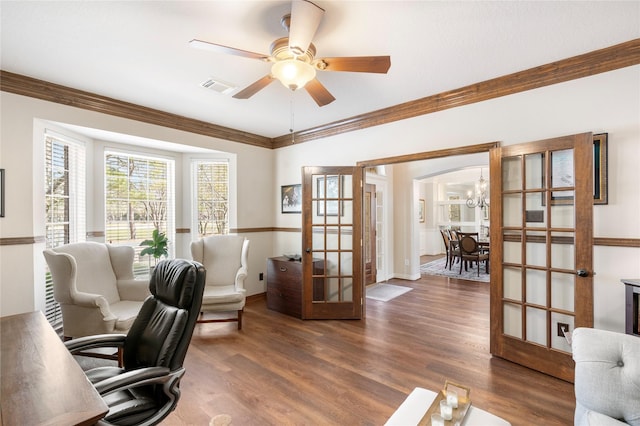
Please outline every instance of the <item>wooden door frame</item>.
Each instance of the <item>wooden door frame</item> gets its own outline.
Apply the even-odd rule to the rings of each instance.
[[[377,239],[376,235],[377,231],[376,226],[376,209],[377,205],[376,200],[376,191],[377,189],[375,184],[367,183],[363,181],[364,188],[363,195],[363,200],[362,204],[363,214],[362,229],[364,234],[367,228],[369,229],[369,241],[370,248],[363,246],[362,255],[364,267],[363,275],[364,287],[370,284],[375,284],[377,281],[377,258],[376,247]],[[370,250],[371,256],[371,274],[373,277],[373,282],[368,284],[367,279],[368,275],[366,272],[366,254],[367,250]],[[367,193],[371,194],[368,206],[364,201]],[[369,209],[369,221],[365,220],[367,208]],[[363,234],[363,243],[367,242]]]
[[[488,153],[494,148],[500,147],[500,142],[496,141],[486,143],[457,147],[398,156],[360,161],[356,162],[356,167],[360,168],[363,184],[366,183],[366,169],[372,167],[397,164],[456,156],[483,153]],[[363,310],[363,318],[366,317],[366,298],[363,298],[362,308]],[[365,266],[363,257],[359,266],[362,274],[364,274]],[[364,188],[360,195],[362,205],[364,202]],[[364,242],[364,228],[362,228],[361,238]],[[360,221],[365,221],[363,216]]]
[[[500,147],[500,142],[496,141],[479,144],[457,147],[398,156],[360,161],[356,162],[356,167],[360,167],[361,169],[363,183],[366,183],[366,169],[372,167],[397,164],[456,156],[483,153],[489,153],[491,149]],[[364,259],[359,266],[364,275]],[[364,189],[361,194],[361,203],[364,203]],[[366,303],[363,303],[364,314],[366,315]],[[364,233],[360,236],[364,241]]]
[[[438,150],[384,158],[361,161],[356,163],[356,167],[366,168],[378,166],[387,165],[434,159],[453,156],[481,153],[489,153],[492,148],[500,147],[500,142],[496,141],[486,143]]]

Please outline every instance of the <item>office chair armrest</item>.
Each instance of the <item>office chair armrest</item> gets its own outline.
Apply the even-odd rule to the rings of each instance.
[[[125,334],[103,334],[99,335],[95,335],[82,337],[66,341],[64,343],[68,350],[73,353],[88,349],[104,347],[123,347],[126,336]]]
[[[117,281],[117,286],[121,301],[122,300],[139,301],[143,301],[150,295],[149,286],[149,280],[131,279],[122,279]]]
[[[129,371],[106,379],[94,384],[94,386],[100,395],[104,396],[121,390],[154,384],[162,384],[168,381],[171,377],[171,370],[167,367],[147,367]]]

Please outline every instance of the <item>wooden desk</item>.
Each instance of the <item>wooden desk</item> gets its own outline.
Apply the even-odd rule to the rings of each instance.
[[[103,417],[109,409],[73,357],[40,311],[0,318],[0,372],[0,402],[2,423],[6,425],[90,425]]]

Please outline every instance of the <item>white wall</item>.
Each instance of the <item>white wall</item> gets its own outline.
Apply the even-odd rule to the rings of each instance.
[[[609,205],[594,206],[594,237],[640,238],[640,194],[637,183],[637,165],[640,159],[640,65],[488,101],[280,149],[273,151],[160,127],[2,92],[0,96],[1,115],[0,167],[7,170],[7,217],[0,219],[0,239],[43,236],[43,226],[37,194],[43,189],[36,170],[42,170],[42,154],[34,150],[33,131],[35,118],[56,121],[235,153],[238,161],[238,228],[280,227],[301,228],[301,215],[281,215],[279,201],[281,185],[301,183],[301,166],[354,165],[360,161],[495,141],[508,145],[589,131],[609,133]],[[596,247],[594,251],[595,283],[595,327],[624,331],[624,290],[619,278],[640,278],[640,248]],[[0,315],[29,311],[39,306],[41,295],[34,290],[42,276],[42,243],[0,246]],[[390,190],[393,201],[393,259],[390,264],[396,276],[415,276],[419,267],[414,219],[417,208],[409,201],[414,199],[413,180],[426,174],[396,165]],[[275,233],[257,232],[251,234],[250,275],[247,286],[251,295],[264,291],[264,282],[257,281],[257,274],[265,270],[265,259],[301,247],[298,233],[281,232]],[[431,173],[454,169],[467,160],[461,156],[430,162]],[[409,267],[403,263],[408,257]]]
[[[41,136],[34,130],[34,125],[44,120],[65,123],[231,153],[235,156],[237,168],[237,214],[230,226],[240,228],[263,228],[273,225],[273,206],[277,204],[272,195],[273,182],[272,175],[274,154],[272,150],[198,135],[70,107],[0,91],[0,106],[2,110],[0,136],[0,167],[6,170],[5,200],[6,204],[5,217],[0,219],[0,239],[40,237],[44,235],[44,162]],[[39,241],[34,244],[0,245],[0,316],[41,309],[44,305],[44,260],[42,254],[45,242]],[[273,255],[272,235],[266,231],[247,234],[251,241],[249,260],[249,276],[245,282],[249,295],[265,292],[264,281],[258,281],[259,272],[266,272],[264,259]],[[89,232],[102,230],[101,212],[93,208],[100,203],[93,202],[88,207],[90,218],[87,228]],[[188,250],[189,234],[181,234],[176,242],[176,256],[190,258]],[[190,228],[190,217],[177,205],[176,228]],[[102,183],[91,175],[93,182],[88,182],[89,198]],[[176,169],[179,173],[183,166],[182,155],[177,153]],[[176,180],[177,192],[185,185],[180,176]],[[93,154],[94,158],[101,155],[101,151]],[[100,147],[104,144],[98,141],[94,145]]]
[[[361,161],[496,141],[508,145],[585,132],[609,133],[609,204],[594,206],[594,237],[640,238],[640,194],[637,183],[637,165],[640,160],[640,65],[615,71],[414,118],[276,150],[276,164],[286,166],[275,169],[275,185],[290,183],[292,170],[298,170],[304,165],[353,165]],[[475,166],[486,163],[477,162],[470,155],[429,161],[430,171],[402,170],[402,166],[394,166],[394,275],[398,277],[413,277],[418,270],[417,242],[414,230],[413,179],[466,165]],[[595,326],[624,332],[624,286],[618,281],[622,278],[640,278],[640,248],[595,247],[594,251],[595,287]],[[276,218],[276,223],[285,223],[289,226],[300,226],[299,217]],[[403,263],[407,257],[410,261],[409,267]]]

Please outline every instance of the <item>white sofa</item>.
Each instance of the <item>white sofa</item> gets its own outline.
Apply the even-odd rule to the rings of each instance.
[[[576,426],[590,425],[594,426],[623,425],[640,425],[640,337],[592,328],[576,328],[572,334],[572,350],[575,363],[575,386],[576,406],[574,422]]]

